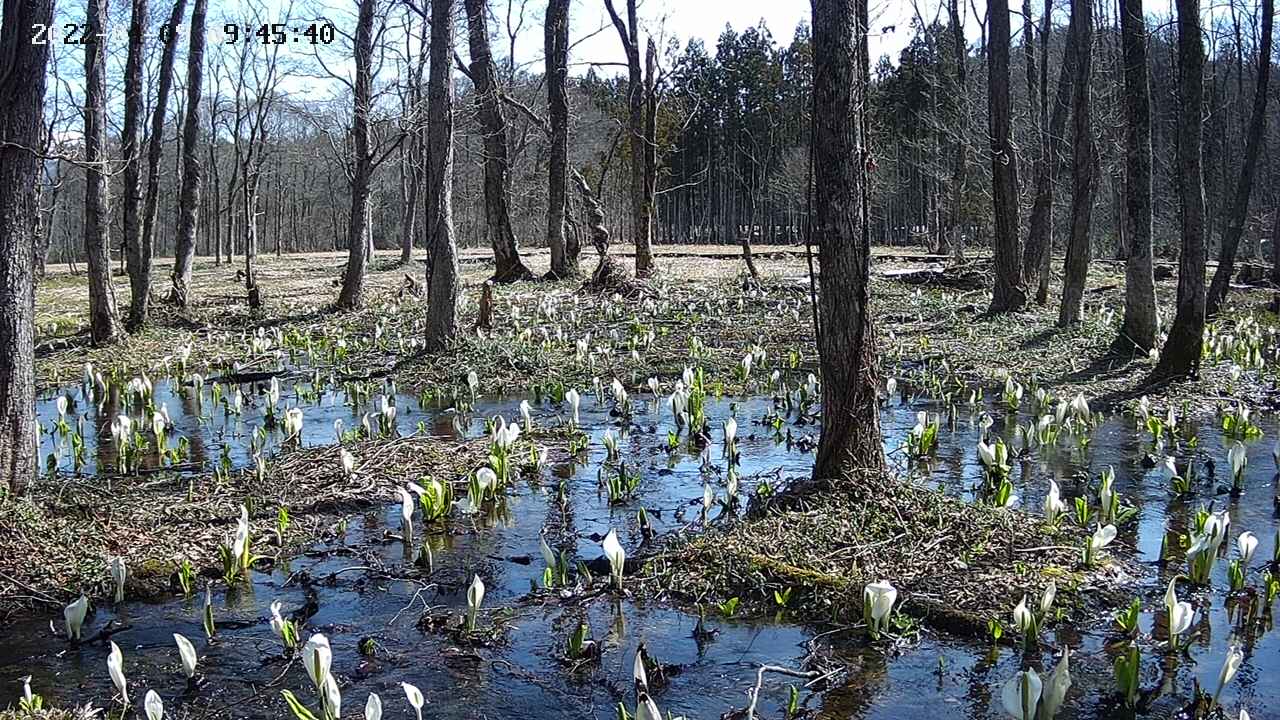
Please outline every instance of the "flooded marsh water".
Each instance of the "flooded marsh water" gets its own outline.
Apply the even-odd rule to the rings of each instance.
[[[269,626],[271,602],[279,600],[287,614],[306,609],[305,635],[323,632],[331,641],[346,717],[357,716],[369,691],[381,694],[388,717],[413,717],[399,683],[415,683],[428,699],[423,715],[433,718],[612,717],[619,701],[633,707],[632,661],[639,643],[671,670],[669,683],[653,693],[662,710],[692,718],[715,718],[744,707],[760,664],[799,668],[817,645],[849,670],[811,693],[802,678],[766,674],[757,710],[761,717],[780,718],[794,685],[804,711],[831,718],[1001,718],[1000,687],[1027,663],[1051,670],[1056,648],[1071,647],[1073,685],[1060,718],[1125,718],[1111,678],[1116,636],[1108,618],[1056,623],[1028,657],[1012,647],[926,632],[899,647],[867,646],[856,635],[797,625],[785,617],[727,617],[715,607],[706,608],[701,633],[697,611],[633,599],[530,594],[544,574],[539,542],[549,525],[557,525],[557,548],[586,563],[600,560],[602,536],[614,529],[630,557],[646,542],[638,518],[641,507],[657,535],[700,526],[704,479],[724,498],[726,473],[720,442],[722,421],[737,418],[742,498],[809,474],[819,426],[778,409],[769,395],[708,400],[709,459],[684,445],[669,454],[666,443],[675,423],[664,399],[636,390],[629,421],[585,391],[578,423],[591,439],[586,450],[511,486],[498,514],[449,521],[457,531],[429,533],[435,567],[429,573],[399,538],[400,507],[394,503],[351,517],[345,531],[229,590],[219,582],[212,595],[218,634],[208,642],[201,627],[202,596],[155,603],[96,603],[84,636],[107,634],[122,648],[134,702],[154,687],[174,717],[278,718],[288,713],[279,691],[290,688],[314,708],[317,700],[300,662],[286,658]],[[1251,529],[1260,541],[1247,582],[1256,587],[1263,562],[1272,558],[1277,527],[1276,478],[1271,449],[1280,427],[1268,419],[1249,448],[1244,495],[1226,494],[1228,441],[1215,423],[1198,424],[1194,452],[1200,476],[1189,498],[1174,497],[1157,461],[1162,454],[1131,418],[1117,415],[1098,423],[1083,449],[1065,439],[1015,460],[1011,477],[1018,504],[1037,518],[1051,479],[1067,499],[1093,492],[1103,468],[1114,468],[1116,490],[1137,512],[1108,551],[1137,563],[1131,594],[1142,599],[1141,717],[1171,717],[1191,700],[1194,682],[1211,691],[1229,647],[1241,644],[1245,663],[1220,698],[1233,717],[1245,706],[1254,718],[1280,717],[1280,645],[1274,631],[1242,630],[1229,606],[1227,567],[1237,533]],[[60,611],[19,617],[0,629],[0,708],[18,700],[23,675],[54,706],[112,701],[104,640],[72,646],[50,631],[50,618],[61,628]],[[155,384],[155,405],[168,407],[171,442],[190,446],[177,470],[201,473],[224,461],[236,471],[254,466],[254,450],[269,457],[279,446],[280,432],[251,441],[264,418],[261,384],[242,384],[242,414],[228,415],[202,390],[161,380]],[[978,503],[982,472],[975,449],[983,410],[992,416],[991,432],[1018,450],[1013,426],[1035,418],[986,405],[945,418],[933,459],[909,463],[902,447],[919,411],[938,412],[936,404],[904,394],[887,402],[881,416],[887,454],[897,469],[947,493]],[[1162,563],[1159,551],[1171,531],[1184,531],[1201,505],[1230,511],[1232,532],[1208,589],[1178,591],[1197,606],[1196,634],[1187,656],[1173,661],[1151,640],[1166,582],[1187,567],[1178,548]],[[484,398],[464,414],[399,394],[395,424],[402,436],[419,432],[456,439],[485,436],[485,419],[498,415],[516,421],[527,399],[537,427],[559,426],[567,416],[565,405],[532,397]],[[117,463],[109,425],[122,406],[116,395],[99,410],[69,387],[71,426],[80,428],[84,448],[78,464],[70,441],[53,432],[42,437],[41,453],[60,473],[90,476]],[[377,409],[377,393],[285,388],[282,404],[304,408],[302,446],[332,445],[335,419],[351,430]],[[417,624],[420,617],[464,612],[467,583],[478,573],[487,585],[481,624],[503,628],[490,644],[474,647]],[[600,484],[606,431],[619,436],[618,459],[641,476],[633,498],[612,504]],[[584,620],[603,652],[599,663],[572,671],[563,658],[568,637]],[[200,656],[201,683],[189,686],[180,672],[173,632],[192,639]],[[49,428],[59,417],[55,395],[39,403],[40,422]],[[161,464],[154,453],[141,464],[151,473]]]

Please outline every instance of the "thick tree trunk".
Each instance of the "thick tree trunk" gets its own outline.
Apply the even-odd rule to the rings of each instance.
[[[604,1],[628,59],[628,94],[631,208],[635,249],[636,277],[649,277],[654,271],[652,248],[652,217],[653,197],[649,194],[646,179],[646,140],[650,137],[646,132],[646,86],[641,65],[636,0],[627,0],[627,20],[625,24],[615,10],[611,0]]]
[[[372,90],[372,67],[374,8],[376,0],[361,0],[355,34],[354,57],[355,61],[354,104],[352,131],[352,154],[351,202],[347,238],[349,254],[342,289],[336,305],[344,310],[358,308],[361,304],[366,263],[370,257],[368,215],[371,176],[373,168],[369,148],[370,137],[369,114]]]
[[[1091,256],[1091,223],[1096,181],[1096,152],[1092,130],[1092,118],[1090,84],[1092,64],[1093,9],[1092,0],[1072,0],[1071,9],[1078,53],[1073,86],[1073,145],[1071,222],[1064,268],[1064,282],[1058,325],[1063,328],[1078,323],[1082,320],[1083,298]]]
[[[84,45],[85,59],[85,213],[83,233],[88,267],[90,328],[93,344],[98,345],[114,341],[118,332],[114,290],[111,277],[109,233],[110,222],[106,135],[106,77],[105,56],[107,0],[88,0],[86,19],[88,39]]]
[[[1152,176],[1151,108],[1145,19],[1142,0],[1120,0],[1126,127],[1125,221],[1127,228],[1125,307],[1122,327],[1113,347],[1118,351],[1140,350],[1144,352],[1155,346],[1158,324],[1153,268],[1152,229]]]
[[[1205,235],[1205,205],[1201,155],[1204,53],[1199,0],[1177,0],[1178,54],[1178,140],[1176,168],[1179,186],[1182,243],[1179,269],[1176,314],[1154,375],[1160,377],[1195,375],[1199,369],[1205,320],[1205,272],[1206,260]]]
[[[470,74],[476,89],[479,121],[484,133],[484,172],[485,226],[495,257],[495,282],[506,283],[532,279],[532,274],[521,260],[511,221],[509,207],[509,153],[507,143],[507,127],[497,86],[496,72],[491,55],[487,27],[487,4],[485,0],[464,0],[467,18],[469,46],[471,55]]]
[[[131,303],[126,325],[131,330],[141,329],[147,313],[149,281],[149,256],[144,259],[141,216],[142,198],[140,145],[139,131],[144,110],[142,68],[145,49],[144,32],[147,22],[147,0],[132,0],[124,81],[124,111],[121,144],[121,152],[124,161],[122,218],[123,246],[130,286]]]
[[[1019,310],[1026,303],[1026,294],[1022,279],[1021,239],[1019,234],[1017,158],[1012,136],[1010,93],[1010,20],[1007,0],[992,0],[988,4],[990,34],[988,47],[990,136],[992,145],[994,232],[993,242],[994,270],[993,298],[989,310],[992,314]]]
[[[1208,315],[1216,315],[1227,296],[1234,271],[1234,263],[1246,221],[1258,156],[1260,155],[1265,127],[1271,59],[1274,0],[1263,0],[1261,14],[1262,22],[1257,81],[1243,159],[1233,198],[1228,213],[1217,266],[1206,299],[1206,311]]]
[[[188,307],[195,250],[195,236],[198,218],[201,171],[197,146],[199,115],[199,105],[204,67],[205,31],[207,0],[195,0],[191,17],[187,77],[186,113],[184,118],[182,151],[183,169],[179,197],[175,251],[175,266],[171,277],[172,287],[170,300],[181,307]],[[233,235],[227,230],[228,258]],[[229,202],[229,215],[234,203]]]
[[[6,100],[0,106],[0,137],[13,144],[0,146],[0,227],[0,494],[21,494],[37,472],[34,353],[35,325],[34,315],[33,236],[38,210],[36,187],[40,181],[42,161],[26,148],[39,148],[43,129],[43,107],[49,45],[30,43],[30,30],[34,25],[52,25],[53,0],[25,0],[21,2],[4,2],[0,19],[0,96]]]
[[[568,28],[569,0],[549,0],[545,21],[545,73],[548,91],[550,136],[548,186],[547,240],[551,257],[550,277],[557,279],[577,275],[579,271],[577,247],[570,248],[566,233],[569,101],[566,88],[569,32]]]
[[[870,302],[870,251],[865,212],[866,164],[869,160],[861,108],[867,97],[868,79],[864,59],[866,51],[865,0],[812,0],[814,65],[813,106],[813,233],[818,244],[821,269],[819,308],[821,326],[818,341],[822,381],[823,428],[812,477],[820,481],[837,478],[856,468],[882,469],[884,464],[877,403],[877,376]]]
[[[1063,139],[1070,106],[1078,52],[1076,34],[1069,23],[1064,52],[1051,115],[1041,140],[1041,151],[1034,168],[1034,195],[1022,268],[1028,287],[1034,282],[1037,286],[1036,300],[1041,304],[1047,303],[1050,259],[1052,254],[1054,231],[1052,218],[1054,198],[1054,178],[1057,173],[1060,160],[1065,154],[1067,149]],[[1048,53],[1044,54],[1041,78],[1043,83],[1047,78]],[[1042,43],[1047,42],[1049,24],[1042,26]]]
[[[425,343],[427,350],[439,350],[451,344],[458,335],[458,301],[461,283],[452,215],[453,149],[453,86],[451,61],[454,35],[452,17],[454,0],[431,0],[431,32],[428,92],[428,159],[429,163],[426,212],[427,244],[429,259],[427,274],[428,294],[428,312],[426,322]]]

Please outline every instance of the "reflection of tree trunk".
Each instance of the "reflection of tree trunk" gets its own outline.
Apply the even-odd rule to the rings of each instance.
[[[485,225],[495,257],[495,270],[494,281],[503,283],[532,279],[532,274],[522,262],[510,218],[508,190],[510,170],[507,141],[507,128],[496,83],[495,70],[490,50],[486,18],[487,6],[485,0],[464,0],[468,23],[468,35],[471,58],[470,73],[476,89],[479,121],[484,131],[484,169]]]
[[[1010,20],[1007,0],[992,0],[988,5],[990,33],[988,49],[989,83],[989,117],[992,154],[994,229],[993,243],[994,261],[994,283],[990,312],[997,313],[1018,310],[1026,303],[1025,287],[1022,282],[1021,253],[1021,239],[1019,235],[1017,158],[1012,139],[1010,92]]]
[[[90,323],[92,341],[96,344],[113,342],[117,334],[115,301],[111,278],[109,237],[108,178],[107,168],[106,125],[105,31],[107,14],[106,0],[88,0],[87,18],[89,40],[84,44],[85,58],[85,204],[84,237],[87,263],[89,267]]]
[[[142,203],[140,173],[139,129],[144,108],[142,80],[144,45],[143,33],[147,17],[147,0],[132,0],[124,80],[124,112],[121,142],[121,152],[124,163],[123,179],[122,232],[123,251],[129,278],[131,303],[126,325],[132,329],[139,329],[146,319],[150,274],[150,257],[142,243],[141,210]]]
[[[426,190],[426,243],[429,255],[427,283],[428,287],[428,310],[425,341],[427,350],[438,350],[447,346],[456,338],[458,330],[457,306],[460,284],[456,242],[453,229],[451,188],[453,179],[453,87],[451,62],[453,42],[453,0],[431,0],[430,74],[428,84],[428,182]]]
[[[1261,147],[1265,128],[1269,78],[1271,69],[1271,56],[1274,0],[1263,0],[1261,13],[1262,23],[1257,80],[1243,160],[1233,199],[1227,215],[1226,230],[1222,238],[1218,264],[1207,294],[1207,314],[1213,315],[1218,312],[1229,291],[1237,251],[1244,230],[1258,157],[1261,153]]]
[[[1152,239],[1152,192],[1151,169],[1152,158],[1150,100],[1145,20],[1142,0],[1120,0],[1120,5],[1126,121],[1126,175],[1125,190],[1126,256],[1125,307],[1123,324],[1114,346],[1120,350],[1138,349],[1144,351],[1154,347],[1158,328],[1153,270]]]
[[[197,146],[200,98],[204,64],[206,0],[195,0],[192,13],[187,73],[186,113],[183,126],[182,177],[179,198],[174,271],[171,277],[172,288],[170,300],[181,307],[188,307],[195,248],[195,234],[197,226],[201,173]],[[227,238],[229,264],[232,236],[228,227]],[[228,212],[230,217],[232,204],[229,197]],[[213,160],[211,147],[211,165]]]
[[[1177,0],[1178,52],[1178,136],[1176,169],[1179,180],[1182,242],[1179,267],[1176,315],[1154,373],[1157,378],[1195,374],[1199,367],[1205,318],[1205,200],[1203,186],[1201,149],[1204,55],[1199,0]]]
[[[38,210],[35,190],[41,178],[42,162],[31,153],[13,146],[0,146],[0,261],[0,492],[22,493],[39,468],[32,440],[36,437],[34,351],[35,326],[32,230],[36,227]],[[0,106],[0,137],[22,147],[36,147],[40,145],[49,45],[29,43],[29,30],[36,25],[49,26],[52,22],[53,0],[30,0],[4,4],[0,18],[0,96],[6,99]]]
[[[867,152],[861,107],[867,96],[866,0],[855,0],[858,23],[849,12],[849,0],[813,0],[813,44],[814,72],[812,126],[814,236],[822,239],[818,253],[822,275],[819,304],[821,322],[818,338],[822,383],[823,428],[812,477],[822,481],[837,478],[856,468],[877,470],[884,465],[876,395],[876,365],[869,293],[870,255],[865,196]]]
[[[577,243],[570,244],[566,234],[567,178],[567,157],[569,106],[567,92],[568,26],[569,0],[550,0],[545,18],[545,34],[546,76],[548,91],[550,133],[547,232],[547,240],[551,256],[551,278],[561,278],[575,275],[579,272]]]
[[[353,309],[361,305],[366,262],[372,257],[369,245],[371,238],[368,217],[372,158],[369,151],[370,131],[368,118],[372,91],[372,68],[374,9],[375,0],[360,0],[354,51],[356,71],[354,90],[354,118],[352,126],[352,153],[351,202],[347,238],[349,254],[341,292],[337,302],[338,308]]]
[[[1077,57],[1073,87],[1073,151],[1071,223],[1064,268],[1063,294],[1058,321],[1060,328],[1081,322],[1083,298],[1091,256],[1091,223],[1096,181],[1096,150],[1092,132],[1090,80],[1092,67],[1092,51],[1093,19],[1092,0],[1072,0],[1071,8],[1075,29]]]

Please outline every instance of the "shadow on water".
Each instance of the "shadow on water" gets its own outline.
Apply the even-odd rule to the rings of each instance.
[[[280,689],[292,689],[314,708],[317,702],[299,662],[286,660],[268,625],[270,602],[282,601],[286,615],[306,606],[314,610],[303,632],[328,634],[349,715],[363,706],[367,692],[381,693],[392,717],[407,715],[399,682],[412,682],[424,690],[431,718],[572,718],[610,716],[619,700],[631,705],[631,659],[641,641],[659,661],[681,668],[656,696],[664,711],[709,719],[745,704],[760,663],[800,667],[814,631],[775,619],[725,619],[709,608],[710,641],[694,640],[695,612],[627,600],[589,602],[526,594],[543,576],[539,539],[546,524],[563,523],[566,552],[587,562],[600,558],[599,538],[615,528],[630,555],[644,542],[636,517],[642,506],[658,534],[700,524],[703,480],[725,493],[719,427],[731,414],[738,419],[743,495],[808,474],[813,456],[789,445],[769,423],[774,404],[767,396],[710,401],[713,467],[707,471],[695,451],[665,451],[672,420],[664,403],[636,394],[632,421],[626,427],[591,397],[584,397],[580,423],[593,439],[585,455],[513,486],[500,514],[429,538],[436,564],[431,574],[411,563],[414,552],[387,535],[398,528],[399,508],[390,506],[352,518],[345,536],[328,540],[236,590],[214,592],[217,639],[204,641],[199,600],[97,607],[85,636],[107,629],[123,650],[133,700],[155,687],[174,711],[242,718],[284,717]],[[1231,536],[1252,529],[1260,540],[1249,582],[1257,585],[1262,559],[1271,558],[1277,525],[1270,444],[1279,428],[1265,424],[1265,441],[1249,445],[1246,493],[1238,499],[1221,492],[1227,449],[1220,429],[1200,427],[1195,455],[1202,468],[1193,500],[1172,497],[1165,477],[1144,459],[1154,448],[1128,417],[1103,420],[1083,448],[1068,441],[1032,452],[1016,463],[1013,478],[1019,505],[1037,516],[1050,479],[1058,483],[1066,500],[1092,491],[1103,468],[1114,467],[1117,491],[1138,511],[1110,551],[1132,557],[1143,570],[1132,591],[1143,598],[1142,632],[1158,636],[1155,610],[1167,579],[1184,569],[1181,550],[1166,567],[1157,561],[1166,532],[1184,530],[1201,504],[1231,510]],[[852,668],[846,682],[821,694],[801,693],[802,705],[826,718],[1000,718],[999,687],[1023,666],[1021,652],[928,634],[901,654],[840,642],[835,651]],[[1246,661],[1222,700],[1234,713],[1243,705],[1256,717],[1280,717],[1280,694],[1267,679],[1280,673],[1280,645],[1273,632],[1246,637],[1227,614],[1226,550],[1208,590],[1192,593],[1202,631],[1181,663],[1165,662],[1144,645],[1143,689],[1151,692],[1150,716],[1169,716],[1189,701],[1194,680],[1212,690],[1229,645],[1243,643]],[[33,687],[55,703],[108,703],[112,695],[102,641],[73,647],[51,633],[46,615],[11,622],[0,640],[0,707],[17,700],[20,676],[34,675]],[[262,386],[243,385],[244,411],[239,417],[212,410],[208,393],[159,381],[155,403],[168,405],[174,436],[188,438],[191,464],[210,466],[226,451],[235,468],[252,464],[249,436],[263,421]],[[886,452],[899,469],[947,493],[975,502],[982,475],[975,451],[979,417],[962,410],[929,463],[908,463],[901,448],[918,410],[936,411],[929,402],[894,399],[882,411]],[[1061,718],[1116,718],[1106,619],[1047,631],[1044,652],[1027,660],[1046,671],[1052,667],[1052,647],[1071,646],[1074,684]],[[479,436],[487,416],[519,417],[519,398],[484,400],[468,415],[430,406],[403,395],[397,398],[399,430],[457,437]],[[420,614],[462,611],[470,575],[481,574],[488,587],[483,621],[505,626],[502,642],[483,648],[460,647],[441,633],[416,629]],[[332,444],[334,419],[355,428],[377,401],[332,390],[291,391],[283,404],[305,407],[304,445]],[[109,428],[120,401],[112,397],[101,410],[77,403],[70,412],[83,420],[87,474],[115,464]],[[606,456],[601,441],[606,430],[620,434],[620,457],[643,478],[634,499],[611,505],[596,475]],[[584,619],[604,651],[599,665],[571,674],[562,660],[567,637]],[[188,689],[179,670],[174,632],[196,641],[204,682]],[[759,708],[764,717],[779,717],[796,678],[766,675]],[[64,439],[45,435],[41,453],[54,454],[63,473],[75,470]],[[563,422],[562,407],[530,400],[539,427]],[[993,431],[1014,447],[1014,421],[989,407]],[[58,416],[51,397],[38,408],[46,427]],[[782,432],[816,436],[817,427],[788,422]],[[554,496],[562,479],[569,495],[563,515]],[[367,638],[375,649],[370,657],[357,650]],[[263,452],[279,443],[273,432]]]

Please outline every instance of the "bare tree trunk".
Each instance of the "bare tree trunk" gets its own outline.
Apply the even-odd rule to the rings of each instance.
[[[106,101],[105,32],[107,13],[107,0],[88,0],[86,20],[88,40],[84,43],[85,55],[85,204],[84,239],[88,269],[90,304],[90,325],[92,341],[95,345],[113,342],[118,332],[114,292],[111,278],[109,232],[110,223],[106,136]]]
[[[1047,303],[1050,258],[1052,254],[1054,230],[1053,226],[1054,178],[1058,171],[1059,157],[1064,156],[1067,148],[1063,140],[1070,104],[1078,52],[1076,36],[1073,26],[1069,25],[1051,116],[1041,142],[1041,151],[1034,168],[1034,195],[1023,265],[1023,274],[1029,286],[1034,280],[1037,286],[1037,303]],[[1047,78],[1048,52],[1044,52],[1042,71],[1042,84]],[[1046,47],[1050,23],[1042,25],[1042,48]]]
[[[547,242],[550,249],[551,261],[550,277],[558,279],[577,275],[579,271],[577,247],[570,248],[566,233],[569,101],[566,88],[568,71],[569,0],[549,0],[545,21],[545,72],[548,91],[550,134],[550,152],[548,182]]]
[[[605,4],[628,58],[628,86],[629,136],[631,155],[631,207],[636,259],[636,277],[649,277],[654,271],[652,251],[652,214],[653,198],[648,193],[646,178],[646,141],[649,136],[646,131],[646,87],[641,68],[636,0],[627,0],[627,20],[625,24],[615,10],[612,0],[605,0]]]
[[[1211,317],[1219,311],[1229,291],[1237,252],[1246,221],[1258,156],[1260,155],[1265,128],[1269,78],[1271,70],[1271,58],[1274,0],[1263,0],[1261,12],[1262,23],[1257,81],[1243,160],[1231,205],[1226,220],[1226,230],[1222,238],[1218,264],[1208,290],[1206,311]]]
[[[1022,279],[1021,239],[1019,233],[1017,163],[1016,149],[1012,141],[1010,93],[1010,20],[1007,0],[991,0],[988,4],[990,33],[988,50],[990,135],[992,146],[994,233],[993,241],[994,263],[993,295],[989,312],[998,313],[1018,310],[1026,303],[1026,294]]]
[[[495,257],[495,269],[494,282],[506,283],[532,279],[533,275],[521,260],[510,217],[508,192],[510,167],[507,140],[507,124],[502,110],[489,43],[486,14],[487,5],[485,0],[464,0],[468,23],[468,35],[471,59],[470,74],[476,89],[480,124],[484,131],[484,167],[485,225]]]
[[[1120,0],[1126,121],[1126,145],[1125,220],[1127,225],[1126,288],[1123,326],[1113,346],[1117,351],[1146,351],[1155,346],[1158,327],[1153,269],[1152,232],[1152,166],[1151,111],[1145,19],[1142,0]]]
[[[1206,249],[1205,244],[1205,202],[1203,183],[1201,150],[1204,53],[1199,0],[1177,0],[1178,54],[1179,75],[1177,172],[1180,192],[1182,242],[1179,269],[1176,314],[1154,375],[1160,377],[1195,375],[1199,369],[1206,309],[1205,284]]]
[[[351,205],[348,227],[349,255],[342,288],[336,305],[343,309],[354,309],[361,305],[365,268],[369,255],[369,239],[368,212],[373,160],[369,148],[370,135],[369,114],[372,90],[372,67],[374,8],[376,0],[361,0],[356,28],[354,53],[356,73],[354,87],[354,117],[352,127],[352,152]]]
[[[1091,256],[1091,223],[1095,192],[1097,155],[1093,137],[1090,83],[1092,64],[1093,11],[1092,0],[1072,0],[1071,9],[1076,41],[1077,58],[1073,88],[1073,148],[1071,224],[1064,267],[1064,283],[1058,325],[1064,327],[1079,323],[1082,318],[1083,298]]]
[[[192,10],[187,75],[187,96],[183,130],[183,170],[179,198],[175,252],[175,266],[171,277],[172,287],[170,300],[180,307],[188,307],[195,250],[195,235],[198,218],[201,171],[197,146],[199,115],[199,105],[204,67],[205,27],[207,0],[196,0]],[[230,247],[232,235],[228,231],[227,242]]]
[[[964,259],[964,231],[967,215],[964,209],[968,160],[967,133],[969,122],[967,99],[967,49],[959,9],[959,0],[948,0],[948,19],[953,59],[956,69],[955,86],[956,97],[961,105],[961,127],[955,142],[951,182],[950,213],[951,228],[947,234],[949,241],[948,253],[958,262]]]
[[[0,18],[0,98],[0,137],[13,144],[0,146],[0,227],[0,494],[21,494],[37,472],[34,352],[35,326],[34,311],[33,236],[39,210],[36,189],[41,179],[42,160],[25,148],[39,148],[43,129],[43,105],[50,45],[30,43],[30,30],[36,25],[50,26],[53,14],[53,0],[4,1]]]
[[[812,0],[814,67],[813,104],[813,233],[818,239],[821,274],[819,305],[821,323],[818,341],[822,381],[823,428],[812,477],[819,480],[837,478],[856,468],[882,469],[884,465],[877,401],[877,376],[870,302],[870,251],[865,212],[866,164],[869,160],[861,107],[867,97],[865,0]]]
[[[147,22],[147,0],[132,0],[124,81],[125,96],[121,146],[124,163],[122,220],[123,248],[129,278],[131,303],[126,325],[131,330],[140,329],[146,319],[149,287],[149,268],[144,269],[144,264],[149,265],[150,257],[143,258],[141,210],[142,202],[141,165],[139,135],[144,102],[142,82],[143,56],[145,52],[144,29]]]
[[[428,287],[428,310],[425,334],[425,345],[428,350],[438,350],[451,345],[458,335],[458,301],[461,288],[460,275],[452,215],[453,149],[453,87],[451,59],[454,38],[453,23],[453,0],[431,0],[431,32],[428,92],[428,173],[426,222],[429,257],[427,281]]]

